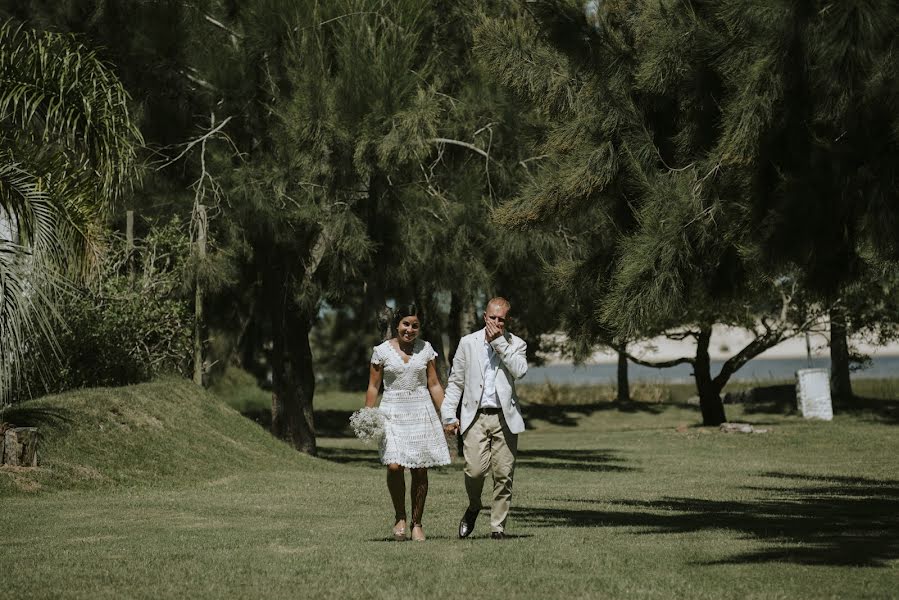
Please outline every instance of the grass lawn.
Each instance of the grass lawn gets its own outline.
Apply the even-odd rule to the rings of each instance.
[[[609,403],[529,407],[529,431],[522,435],[508,541],[487,539],[487,514],[482,515],[471,540],[455,540],[455,527],[466,505],[460,464],[432,471],[423,544],[389,541],[392,513],[376,451],[347,436],[341,422],[362,395],[321,395],[320,459],[295,453],[213,396],[177,380],[111,390],[92,390],[42,399],[0,416],[0,420],[41,423],[43,466],[36,470],[0,470],[0,566],[4,593],[14,597],[143,598],[174,597],[355,598],[444,597],[579,598],[896,598],[899,579],[899,422],[895,400],[869,401],[862,410],[838,411],[833,423],[806,422],[797,416],[750,406],[727,406],[729,418],[771,429],[765,434],[728,434],[696,426],[698,409],[681,404],[641,402],[620,409]]]

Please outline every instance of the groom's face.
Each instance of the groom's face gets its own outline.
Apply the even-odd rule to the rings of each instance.
[[[491,323],[498,328],[501,334],[504,333],[505,326],[509,309],[508,307],[500,304],[490,304],[484,314],[485,324]]]

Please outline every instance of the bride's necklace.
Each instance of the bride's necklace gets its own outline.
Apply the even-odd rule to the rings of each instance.
[[[398,347],[401,351],[410,356],[411,356],[414,346],[414,341],[407,345],[397,340]]]

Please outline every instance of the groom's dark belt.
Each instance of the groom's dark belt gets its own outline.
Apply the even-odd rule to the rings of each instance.
[[[487,407],[479,407],[478,412],[485,414],[492,415],[502,413],[501,408]]]

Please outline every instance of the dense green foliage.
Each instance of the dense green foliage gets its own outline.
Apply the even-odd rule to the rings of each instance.
[[[830,4],[827,10],[814,10],[815,2],[765,6],[739,0],[693,5],[681,2],[603,2],[593,24],[577,3],[557,0],[530,3],[533,18],[491,21],[481,31],[479,42],[494,73],[510,86],[531,96],[554,123],[545,146],[557,163],[506,214],[511,223],[551,220],[586,206],[599,208],[622,236],[603,315],[625,332],[655,320],[655,314],[672,315],[685,310],[698,293],[719,301],[742,296],[749,281],[765,279],[798,265],[805,285],[824,294],[851,280],[870,247],[892,257],[896,213],[896,118],[890,109],[899,91],[892,72],[898,18],[896,8],[883,3]]]
[[[534,182],[499,213],[505,224],[521,227],[539,224],[575,226],[589,237],[587,243],[557,270],[574,302],[569,330],[585,346],[598,342],[622,343],[675,328],[697,339],[700,350],[693,361],[706,423],[724,419],[717,396],[727,377],[727,368],[712,379],[701,351],[712,324],[756,325],[758,339],[738,354],[731,367],[807,325],[813,310],[824,311],[875,257],[896,258],[895,233],[899,215],[896,189],[899,124],[892,109],[899,91],[894,77],[899,11],[890,4],[805,2],[764,4],[740,0],[697,3],[678,1],[599,2],[591,17],[580,2],[562,0],[527,2],[529,16],[488,20],[478,32],[477,47],[495,77],[539,106],[550,125],[541,150],[549,156]]]
[[[311,411],[315,379],[308,337],[324,305],[335,310],[342,327],[319,327],[319,339],[342,334],[323,343],[330,353],[339,347],[347,352],[320,359],[355,373],[341,383],[361,385],[377,313],[389,299],[418,301],[428,314],[428,335],[441,349],[442,361],[475,320],[480,303],[497,291],[513,297],[521,308],[518,332],[528,336],[533,353],[539,346],[539,334],[553,328],[552,310],[541,308],[543,258],[552,252],[553,240],[504,231],[490,222],[491,209],[512,194],[532,163],[530,139],[540,122],[504,93],[471,59],[471,34],[482,9],[500,14],[506,9],[477,2],[294,2],[263,0],[247,3],[165,3],[117,7],[96,1],[87,13],[68,2],[52,8],[34,3],[9,9],[13,16],[88,36],[110,57],[140,106],[141,126],[156,151],[177,162],[150,176],[145,187],[132,201],[143,215],[162,210],[186,215],[191,205],[179,190],[192,185],[196,200],[209,205],[210,231],[230,253],[237,277],[206,295],[211,357],[219,370],[235,360],[275,389],[275,432],[308,451],[315,450]]]
[[[71,286],[57,296],[55,307],[64,322],[52,340],[36,340],[29,344],[29,352],[21,362],[22,375],[13,390],[11,399],[14,403],[33,397],[84,387],[122,385],[146,381],[157,375],[168,373],[186,375],[190,362],[189,335],[192,319],[184,290],[188,275],[190,253],[183,225],[176,220],[154,228],[129,252],[123,236],[111,239],[94,282],[88,286]]]
[[[215,32],[222,46],[215,60],[231,60],[242,80],[211,69],[209,82],[224,99],[213,110],[222,118],[234,116],[227,129],[242,154],[238,160],[219,149],[209,162],[228,198],[218,225],[234,246],[242,277],[212,303],[225,308],[211,326],[233,330],[240,323],[235,354],[265,382],[270,371],[274,399],[273,431],[306,451],[315,451],[311,409],[317,381],[309,337],[317,324],[319,344],[330,355],[320,361],[341,375],[340,384],[363,386],[371,343],[379,335],[375,318],[388,300],[415,301],[425,309],[428,335],[445,360],[476,317],[477,306],[493,293],[521,294],[520,307],[532,306],[548,283],[542,279],[543,255],[552,252],[553,240],[504,231],[490,223],[490,210],[517,189],[535,126],[532,115],[520,110],[473,62],[469,43],[479,4],[474,2],[338,2],[285,7],[282,19],[271,20],[273,5],[232,11],[227,26],[240,34],[236,40],[223,30]],[[552,310],[521,310],[523,332],[538,346],[539,334],[553,328]],[[322,305],[336,312],[320,323]],[[265,82],[258,87],[247,88],[247,79]]]
[[[102,59],[70,36],[32,30],[7,22],[0,23],[0,403],[6,400],[11,386],[21,374],[20,363],[32,343],[51,342],[55,323],[54,298],[65,281],[89,274],[100,256],[106,232],[103,221],[114,201],[136,182],[136,149],[141,139],[129,112],[129,95]]]
[[[306,451],[315,452],[313,406],[316,380],[356,389],[365,383],[369,347],[378,340],[377,314],[389,301],[415,301],[425,310],[425,336],[438,348],[441,373],[461,336],[477,326],[483,302],[494,293],[512,298],[515,331],[527,339],[532,362],[548,333],[564,323],[572,356],[584,357],[599,343],[625,351],[628,342],[665,332],[697,339],[697,355],[681,359],[694,365],[706,423],[725,419],[718,396],[732,373],[762,350],[816,323],[831,307],[856,313],[830,316],[848,329],[892,336],[893,298],[887,289],[863,306],[859,300],[894,259],[896,137],[894,59],[896,9],[870,3],[828,7],[815,0],[767,7],[745,0],[707,2],[542,0],[531,2],[337,0],[332,2],[274,0],[132,3],[123,5],[99,1],[0,2],[10,49],[25,39],[64,84],[81,68],[112,93],[82,125],[85,98],[68,97],[75,113],[52,104],[47,128],[28,116],[22,88],[6,94],[4,136],[22,156],[74,166],[90,161],[100,178],[70,167],[72,199],[89,183],[106,199],[123,198],[110,220],[89,206],[93,232],[120,226],[125,207],[150,220],[177,215],[191,222],[188,240],[214,239],[205,256],[196,244],[185,278],[194,288],[177,310],[194,312],[194,351],[205,354],[194,377],[214,379],[236,362],[274,392],[273,432]],[[748,327],[758,335],[716,374],[710,373],[706,342],[715,323]],[[18,163],[0,167],[2,176],[41,207],[47,194]],[[139,307],[124,301],[117,316],[95,326],[105,341],[126,335]],[[143,184],[124,196],[120,185],[134,178],[134,120],[148,143]],[[43,64],[6,54],[5,77],[17,80]],[[83,126],[90,135],[51,140],[54,151],[37,156],[33,141]],[[42,30],[76,35],[16,32],[21,21]],[[90,311],[57,304],[74,317]],[[31,327],[51,329],[47,318]]]

